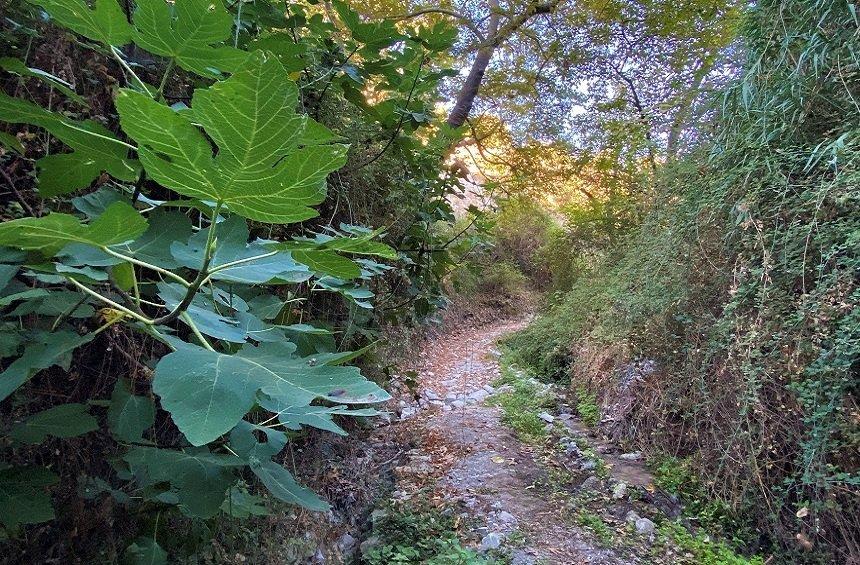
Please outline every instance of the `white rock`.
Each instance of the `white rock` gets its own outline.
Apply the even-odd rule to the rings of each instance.
[[[500,522],[507,523],[513,523],[517,521],[516,517],[510,513],[506,511],[500,511],[498,514],[498,518]]]
[[[540,419],[548,423],[553,423],[555,419],[555,417],[546,412],[541,412],[538,416]]]
[[[458,408],[463,408],[466,404],[467,403],[463,400],[455,400],[450,403],[451,408],[460,409]]]
[[[488,397],[490,393],[482,389],[473,392],[469,395],[468,399],[477,402],[483,402]]]
[[[596,469],[597,465],[596,461],[590,460],[586,460],[580,465],[580,469],[584,471],[588,471]]]
[[[614,499],[619,500],[625,498],[627,495],[627,490],[628,488],[626,482],[618,482],[613,488],[612,495]]]
[[[589,475],[591,476],[587,477],[580,487],[580,490],[587,491],[595,490],[600,484],[601,480],[597,477],[593,475]]]
[[[356,539],[348,533],[345,533],[338,541],[337,543],[342,553],[346,553],[353,548],[356,544]]]
[[[640,516],[633,510],[629,510],[625,516],[625,520],[630,523],[634,523],[635,524],[640,518]]]
[[[442,410],[445,412],[451,411],[452,410],[451,406],[447,404],[443,404],[442,406]]]
[[[480,546],[480,551],[487,551],[493,549],[498,549],[501,544],[502,538],[500,534],[495,532],[491,532],[482,538]]]
[[[638,533],[642,535],[649,535],[653,534],[655,530],[655,526],[654,522],[647,518],[640,518],[635,522],[635,526]]]
[[[441,397],[434,391],[430,389],[426,389],[424,392],[424,396],[427,400],[432,401],[436,401],[441,400]]]
[[[634,461],[639,460],[643,457],[641,452],[632,452],[630,453],[625,453],[620,455],[619,458],[623,460]]]
[[[371,536],[361,543],[359,548],[361,555],[366,557],[370,552],[373,549],[381,542],[377,536]]]

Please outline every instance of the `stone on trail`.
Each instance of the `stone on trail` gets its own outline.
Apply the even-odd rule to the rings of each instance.
[[[647,518],[640,518],[635,522],[635,526],[638,533],[642,535],[650,535],[654,533],[656,527],[654,522]]]
[[[502,538],[500,534],[495,532],[491,532],[482,538],[480,546],[480,551],[485,552],[493,549],[497,549],[501,546]]]
[[[547,412],[541,412],[538,416],[540,419],[548,423],[553,423],[555,419],[555,417],[551,415]]]
[[[591,475],[587,477],[580,487],[580,489],[584,491],[588,491],[595,490],[600,487],[601,480],[597,476]]]
[[[625,498],[627,495],[628,485],[624,482],[618,482],[613,488],[612,495],[614,500],[619,500]]]
[[[481,389],[477,390],[468,395],[469,400],[480,403],[484,401],[489,395],[488,391]]]
[[[593,460],[590,459],[585,461],[580,465],[580,470],[585,471],[590,471],[596,469],[597,465],[597,463]]]
[[[455,400],[450,403],[451,408],[459,409],[465,407],[466,403],[464,400]]]
[[[426,389],[424,392],[424,396],[427,400],[432,401],[436,401],[441,400],[441,397],[434,391],[430,389]]]
[[[632,452],[630,453],[626,453],[619,455],[619,459],[630,461],[636,461],[642,458],[642,452]]]
[[[482,387],[484,391],[485,391],[489,394],[493,394],[496,392],[495,387],[489,384],[487,384]]]

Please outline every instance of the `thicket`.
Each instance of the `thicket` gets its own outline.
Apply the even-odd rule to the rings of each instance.
[[[286,446],[302,441],[308,427],[345,435],[346,419],[376,414],[366,406],[388,399],[387,393],[352,365],[387,322],[420,318],[440,302],[440,282],[452,260],[436,225],[454,221],[446,196],[460,187],[440,166],[442,155],[456,137],[434,114],[439,80],[450,73],[443,64],[457,31],[447,26],[364,22],[347,4],[200,1],[36,0],[7,4],[0,27],[0,119],[0,171],[5,189],[0,227],[0,428],[0,534],[8,552],[23,561],[127,560],[153,563],[191,557],[212,532],[213,520],[261,515],[272,498],[320,511],[330,506],[300,484],[282,463]]]
[[[604,429],[651,452],[680,458],[695,475],[704,495],[728,508],[726,533],[735,533],[753,550],[777,553],[782,562],[844,562],[860,558],[860,490],[857,393],[860,364],[860,257],[860,171],[860,68],[857,56],[860,21],[852,2],[758,1],[747,9],[742,27],[744,72],[715,103],[720,107],[711,136],[681,160],[661,166],[654,179],[649,212],[623,246],[613,247],[529,328],[509,341],[519,363],[527,363],[551,378],[570,378],[574,387],[584,387],[602,400]],[[737,526],[746,519],[752,530]]]

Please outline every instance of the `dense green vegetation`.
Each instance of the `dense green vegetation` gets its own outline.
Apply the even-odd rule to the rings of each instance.
[[[840,562],[860,559],[860,439],[857,402],[860,347],[860,172],[860,17],[854,4],[843,0],[716,2],[709,0],[525,0],[449,3],[316,1],[12,0],[0,21],[0,414],[0,541],[23,560],[159,562],[202,559],[207,542],[286,505],[350,513],[303,472],[302,448],[358,428],[386,401],[393,362],[373,348],[395,330],[427,324],[445,306],[481,316],[520,316],[539,304],[537,319],[507,341],[503,381],[512,388],[496,397],[506,421],[526,443],[545,440],[541,386],[509,367],[521,365],[540,380],[569,387],[571,404],[588,426],[647,453],[662,489],[686,499],[690,519],[748,552],[786,562]],[[369,562],[485,562],[458,542],[449,515],[422,507],[392,514],[371,529],[386,541],[364,558]],[[667,524],[661,533],[705,563],[743,562],[731,549],[703,543],[701,533]],[[582,514],[590,529],[607,527]]]
[[[196,0],[85,3],[78,0],[13,3],[2,31],[4,79],[0,100],[2,167],[7,189],[0,232],[3,371],[0,376],[3,405],[2,534],[18,553],[46,559],[124,559],[152,562],[191,557],[210,536],[215,520],[265,515],[271,498],[323,512],[331,505],[300,484],[282,462],[286,446],[307,436],[307,426],[342,435],[348,418],[373,416],[389,393],[347,364],[363,354],[384,321],[424,317],[437,299],[449,252],[425,253],[441,235],[431,226],[454,219],[445,196],[459,187],[440,167],[443,152],[458,136],[432,113],[444,69],[441,55],[457,37],[446,24],[363,23],[350,6],[337,1],[327,16],[311,5],[213,4]],[[50,542],[82,528],[85,532],[60,545]],[[419,127],[429,131],[418,144]]]
[[[847,2],[758,2],[743,18],[744,63],[743,75],[714,100],[720,111],[714,120],[714,134],[684,157],[659,167],[644,205],[647,213],[621,244],[607,247],[528,329],[508,341],[518,359],[553,379],[565,378],[596,395],[613,422],[607,430],[656,454],[685,458],[684,468],[696,474],[697,490],[729,510],[732,523],[747,518],[757,527],[734,531],[752,547],[765,547],[793,562],[816,558],[841,560],[856,554],[858,536],[857,375],[860,341],[857,237],[860,221],[857,185],[858,86],[855,53],[858,35],[856,12]]]

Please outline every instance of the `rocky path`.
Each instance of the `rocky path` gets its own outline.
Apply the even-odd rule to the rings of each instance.
[[[418,488],[432,485],[435,497],[459,508],[463,516],[474,519],[474,539],[480,550],[505,554],[513,564],[596,564],[641,563],[642,546],[654,538],[654,523],[644,516],[652,510],[649,500],[651,477],[635,453],[621,454],[616,448],[589,436],[586,426],[578,422],[559,395],[553,407],[538,416],[545,422],[546,439],[539,445],[524,443],[502,420],[502,409],[493,405],[493,396],[511,390],[511,386],[493,387],[500,375],[497,339],[525,325],[526,320],[501,322],[478,329],[467,329],[438,337],[421,350],[414,367],[419,385],[415,403],[403,398],[398,406],[400,425],[411,426],[420,438],[396,470],[397,486],[393,497],[407,497]],[[593,530],[579,525],[591,515],[598,515],[604,539],[598,541]],[[605,531],[614,528],[626,535],[624,544],[609,540]],[[543,393],[554,395],[546,386],[534,383]]]

